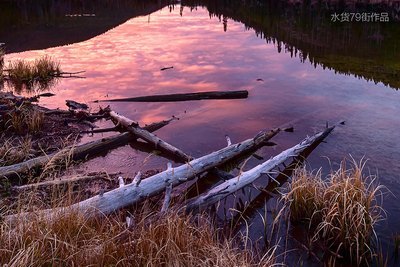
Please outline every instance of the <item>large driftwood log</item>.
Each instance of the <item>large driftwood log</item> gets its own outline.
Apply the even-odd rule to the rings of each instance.
[[[277,134],[281,129],[276,129],[266,132],[261,132],[253,138],[249,139],[237,144],[233,144],[220,150],[191,161],[188,163],[175,168],[172,168],[143,180],[140,184],[132,183],[97,196],[88,199],[68,207],[44,210],[33,213],[22,213],[5,217],[6,222],[12,222],[19,219],[28,218],[32,215],[37,214],[45,216],[56,216],[63,213],[66,209],[70,209],[81,212],[87,217],[91,217],[104,214],[109,214],[115,211],[141,201],[147,198],[158,194],[164,191],[170,185],[175,186],[192,179],[198,175],[227,162],[243,153],[247,153],[264,142]]]
[[[83,160],[102,153],[110,149],[125,145],[137,139],[129,133],[123,133],[110,137],[104,138],[94,141],[73,147],[69,147],[55,153],[35,158],[16,164],[4,167],[0,167],[0,178],[11,178],[20,176],[22,174],[27,172],[32,169],[38,169],[42,168],[50,162],[56,160],[54,159],[65,157],[66,155],[70,156],[72,160]],[[169,124],[174,118],[149,125],[142,128],[151,132],[155,131]]]
[[[239,91],[212,91],[206,92],[188,93],[176,94],[158,95],[146,96],[127,98],[114,99],[104,100],[98,100],[93,102],[169,102],[190,101],[194,100],[215,99],[242,99],[248,97],[248,90],[241,90]]]
[[[275,168],[289,159],[297,156],[303,151],[326,136],[332,131],[334,127],[330,127],[325,130],[310,137],[308,137],[298,144],[282,152],[276,156],[257,166],[247,171],[242,173],[238,176],[224,182],[215,187],[193,200],[189,201],[186,207],[187,211],[202,209],[217,202],[231,194],[252,183],[263,174],[271,172]]]

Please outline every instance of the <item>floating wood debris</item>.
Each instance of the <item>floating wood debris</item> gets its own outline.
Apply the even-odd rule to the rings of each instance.
[[[164,71],[169,69],[173,69],[175,67],[171,66],[169,67],[164,67],[159,70]]]
[[[145,96],[126,98],[99,100],[94,101],[95,103],[100,102],[174,102],[187,101],[213,99],[217,100],[220,99],[244,99],[248,97],[248,90],[240,90],[238,91],[215,91],[201,92],[191,93],[173,94],[157,95]]]

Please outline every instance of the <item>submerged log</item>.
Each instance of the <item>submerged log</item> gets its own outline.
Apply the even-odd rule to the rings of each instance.
[[[238,91],[213,91],[192,93],[170,94],[162,95],[142,96],[140,97],[124,98],[105,100],[97,100],[93,102],[171,102],[190,101],[194,100],[217,99],[243,99],[248,97],[248,90],[240,90]]]
[[[86,134],[103,133],[107,132],[118,131],[119,129],[119,128],[115,126],[115,127],[104,128],[98,129],[94,129],[85,131],[81,131],[82,134]]]
[[[35,158],[16,164],[8,166],[0,167],[0,178],[11,178],[18,177],[22,174],[26,173],[33,169],[39,169],[45,167],[48,163],[56,158],[68,155],[70,156],[72,160],[83,160],[97,155],[114,148],[125,145],[137,139],[129,133],[123,133],[110,137],[104,138],[77,146],[73,147],[69,147],[55,153]],[[169,124],[169,122],[175,118],[169,120],[165,120],[161,122],[151,124],[147,126],[143,127],[143,129],[153,132]]]
[[[275,129],[267,132],[262,132],[253,138],[249,139],[237,144],[233,144],[220,150],[191,161],[188,163],[175,168],[172,168],[143,180],[140,184],[132,183],[97,196],[88,199],[70,206],[53,209],[44,210],[37,212],[23,213],[7,216],[4,219],[8,222],[12,222],[19,219],[28,218],[32,215],[36,214],[46,216],[56,216],[68,209],[81,212],[86,217],[90,217],[109,214],[120,209],[139,202],[149,197],[154,196],[166,190],[167,186],[175,186],[192,179],[202,173],[206,172],[211,169],[227,162],[243,153],[247,153],[260,144],[276,135],[281,129]]]
[[[298,144],[282,152],[276,156],[257,166],[247,171],[242,173],[238,176],[224,182],[213,188],[207,192],[201,195],[197,198],[188,202],[186,206],[187,211],[202,209],[219,201],[231,194],[232,194],[246,186],[252,183],[262,175],[270,172],[290,158],[298,156],[302,152],[329,134],[335,127],[331,127],[310,137],[308,137]]]
[[[87,110],[89,108],[87,104],[83,103],[80,103],[73,100],[66,100],[66,104],[69,108],[70,109],[74,110],[76,109],[80,109]]]

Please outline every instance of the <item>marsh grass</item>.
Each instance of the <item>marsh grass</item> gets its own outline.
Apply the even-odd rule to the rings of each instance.
[[[0,166],[5,166],[14,164],[31,158],[33,154],[31,137],[30,139],[28,136],[21,138],[8,138],[2,137],[0,138],[3,142],[2,146],[0,146]]]
[[[375,176],[363,176],[363,170],[366,162],[352,162],[352,166],[348,169],[344,160],[339,169],[331,173],[326,179],[322,179],[321,170],[315,173],[309,172],[303,167],[297,170],[294,175],[288,191],[284,197],[290,211],[289,216],[292,221],[302,222],[307,221],[313,233],[312,240],[316,242],[322,241],[325,248],[336,258],[344,258],[358,265],[368,262],[374,254],[372,246],[373,241],[377,239],[374,229],[375,224],[383,218],[383,211],[381,207],[382,186],[377,185]]]
[[[44,113],[35,108],[29,103],[24,103],[8,113],[9,119],[6,123],[8,129],[10,129],[17,134],[21,135],[26,133],[33,134],[40,132],[44,123]]]
[[[71,146],[67,145],[70,135],[64,141],[60,140],[62,144],[58,152],[53,155],[47,163],[43,167],[39,180],[41,180],[47,177],[47,178],[51,177],[58,176],[62,170],[66,170],[74,164],[74,155],[75,149],[77,142],[77,138],[76,136]]]
[[[237,249],[232,242],[219,238],[211,222],[206,215],[179,215],[174,209],[166,213],[153,213],[146,203],[142,207],[129,213],[133,223],[127,227],[125,212],[93,219],[87,219],[84,215],[72,210],[66,210],[58,216],[53,218],[46,218],[34,216],[27,220],[19,220],[17,225],[11,225],[0,222],[0,264],[7,264],[7,266],[47,266],[52,265],[75,266],[87,266],[91,265],[100,266],[240,266],[270,266],[274,264],[274,256],[268,253],[259,261],[254,260],[250,252]]]
[[[7,75],[6,74],[7,79],[15,89],[18,92],[25,90],[29,91],[37,89],[38,90],[43,90],[48,88],[56,82],[57,78],[61,74],[60,63],[48,56],[44,56],[44,57],[37,59],[34,61],[18,60],[10,62],[6,71]]]

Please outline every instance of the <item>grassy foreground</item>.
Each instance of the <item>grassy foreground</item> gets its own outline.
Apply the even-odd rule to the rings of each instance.
[[[270,249],[261,256],[253,251],[240,248],[239,244],[231,238],[223,236],[206,214],[186,215],[179,213],[173,208],[165,213],[158,212],[158,204],[146,202],[139,208],[132,208],[99,218],[89,219],[75,210],[65,210],[62,215],[51,218],[43,218],[35,215],[26,219],[11,223],[0,222],[0,265],[5,264],[9,266],[51,266],[55,265],[76,266],[217,266],[281,266],[286,264],[278,262],[284,259],[276,253],[277,244],[270,244]],[[379,198],[382,193],[382,187],[377,185],[375,177],[363,175],[364,163],[355,164],[348,169],[344,161],[338,170],[323,178],[320,171],[315,173],[307,171],[303,166],[297,169],[283,197],[290,221],[307,225],[314,248],[324,254],[320,260],[328,266],[340,266],[344,263],[350,263],[354,266],[368,266],[379,257],[376,250],[377,238],[374,229],[377,222],[383,218]],[[29,194],[23,193],[20,210],[38,209],[37,201],[29,201]],[[59,201],[52,200],[54,206],[59,206],[71,201],[71,190],[62,195],[58,195]],[[3,206],[0,211],[4,214],[12,212]],[[284,251],[285,255],[292,252]]]
[[[118,215],[89,220],[77,212],[69,212],[57,220],[48,220],[37,218],[12,226],[1,224],[0,229],[0,264],[8,264],[8,266],[51,266],[55,265],[72,266],[86,266],[90,265],[103,266],[233,266],[272,266],[274,259],[272,253],[268,253],[260,260],[255,261],[250,252],[237,249],[231,242],[218,239],[208,220],[204,217],[179,216],[172,212],[166,214],[142,213],[136,214],[132,220],[132,225],[128,227],[124,220]]]

